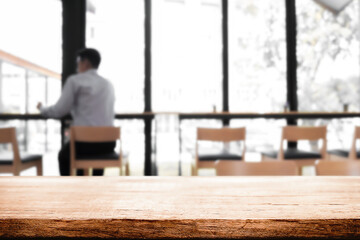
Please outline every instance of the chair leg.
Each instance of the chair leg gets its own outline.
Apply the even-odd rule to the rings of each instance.
[[[40,159],[36,166],[37,172],[37,176],[43,176],[43,170],[42,159]]]
[[[13,171],[13,175],[16,176],[20,176],[20,170],[16,169]]]
[[[122,164],[119,168],[120,172],[120,176],[123,176],[123,168]]]
[[[70,176],[76,176],[76,168],[70,168]]]
[[[126,162],[125,167],[125,176],[130,176],[130,173],[129,164],[130,163]]]
[[[298,174],[299,176],[303,176],[303,166],[298,166]]]
[[[198,176],[198,168],[197,170],[196,166],[192,165],[191,168],[191,176]]]

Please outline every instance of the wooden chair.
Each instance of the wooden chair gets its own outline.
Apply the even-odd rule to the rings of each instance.
[[[356,143],[359,138],[360,140],[360,127],[355,127],[354,132],[353,139],[350,151],[349,150],[341,149],[332,150],[328,151],[328,159],[337,161],[338,160],[359,160],[360,158],[360,151],[357,151],[356,148]]]
[[[245,144],[246,136],[246,128],[223,128],[219,129],[209,128],[198,128],[197,131],[196,149],[195,158],[195,164],[192,165],[192,175],[194,176],[198,175],[198,169],[203,168],[215,168],[215,161],[220,159],[225,160],[245,160],[245,152],[246,148]],[[231,153],[225,150],[221,152],[217,153],[199,153],[199,141],[216,141],[226,143],[233,141],[244,141],[242,154]]]
[[[217,176],[291,176],[298,175],[298,171],[296,163],[292,161],[287,161],[259,162],[250,162],[228,161],[223,161],[221,160],[216,162],[216,170]]]
[[[28,169],[32,167],[36,167],[37,171],[37,176],[42,176],[42,155],[32,154],[20,154],[16,134],[16,128],[0,128],[0,144],[11,144],[13,155],[8,157],[9,156],[1,157],[0,155],[0,173],[11,173],[16,176],[19,176],[21,171]]]
[[[300,173],[302,168],[304,166],[314,165],[316,160],[325,160],[327,157],[326,149],[327,143],[326,138],[327,126],[315,127],[309,127],[289,126],[283,127],[280,147],[278,152],[275,151],[271,152],[262,152],[262,161],[277,160],[281,161],[288,160],[294,160],[299,168]],[[294,142],[300,140],[307,140],[311,141],[322,140],[323,142],[320,152],[303,151],[296,148],[289,148],[284,151],[283,145],[284,141],[290,141]]]
[[[117,141],[121,139],[120,128],[118,127],[71,127],[70,140],[70,153],[71,157],[70,172],[71,175],[75,175],[76,169],[85,169],[85,175],[89,175],[89,169],[92,168],[119,167],[121,176],[123,173],[123,168],[125,165],[125,175],[129,175],[129,166],[128,162],[123,162],[122,153],[121,140],[120,142],[120,149],[118,154],[115,152],[107,154],[85,155],[84,156],[76,154],[75,142],[108,142]]]
[[[316,164],[316,174],[319,176],[360,176],[360,161],[317,161]]]

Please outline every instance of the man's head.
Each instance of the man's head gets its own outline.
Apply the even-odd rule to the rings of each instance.
[[[99,52],[95,49],[90,48],[86,48],[79,51],[78,50],[77,57],[77,71],[80,73],[84,72],[91,69],[98,69],[99,66],[101,61],[101,57]]]

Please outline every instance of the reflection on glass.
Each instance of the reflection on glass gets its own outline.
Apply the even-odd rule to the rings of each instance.
[[[230,110],[237,112],[273,112],[282,111],[283,107],[286,102],[286,66],[285,15],[285,5],[283,0],[273,0],[269,1],[259,0],[231,0],[229,3],[229,55],[230,77],[229,82],[230,88]]]
[[[87,33],[86,43],[87,47],[93,47],[99,50],[102,56],[102,62],[99,69],[99,73],[113,83],[115,89],[116,99],[115,108],[116,112],[143,112],[144,108],[144,0],[88,0],[87,24],[86,35]]]
[[[154,111],[172,111],[191,112],[195,111],[208,112],[213,111],[214,105],[218,111],[222,111],[222,82],[222,66],[221,62],[222,50],[221,27],[221,0],[183,0],[179,1],[165,0],[152,1],[152,61],[152,98]]]
[[[360,47],[359,36],[360,32],[359,25],[359,1],[354,1],[341,12],[337,16],[325,9],[311,0],[296,1],[297,13],[297,23],[298,27],[297,46],[298,72],[298,85],[299,111],[343,111],[343,104],[350,104],[349,110],[358,111],[360,106],[360,90],[359,86],[360,80],[359,76],[360,72],[359,51]]]

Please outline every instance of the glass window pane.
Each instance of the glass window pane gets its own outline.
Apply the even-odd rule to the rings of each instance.
[[[61,1],[55,0],[0,0],[0,29],[1,33],[0,44],[0,50],[4,51],[43,67],[59,73],[61,71],[62,45],[62,12]]]
[[[26,151],[31,153],[38,154],[45,152],[46,148],[46,130],[47,124],[46,126],[46,121],[41,120],[41,121],[38,120],[34,121],[30,120],[32,121],[26,121],[25,123],[25,127],[27,131],[26,133],[27,135],[25,144]]]
[[[47,88],[46,103],[47,105],[51,105],[55,104],[58,100],[61,94],[61,81],[58,79],[51,78],[47,78],[46,83]]]
[[[121,127],[121,133],[123,156],[128,158],[130,169],[130,176],[143,176],[144,174],[145,139],[144,130],[144,120],[115,120],[115,126]],[[115,173],[118,174],[118,171]]]
[[[359,1],[352,1],[343,11],[336,15],[311,0],[296,1],[297,13],[297,23],[298,27],[297,46],[298,72],[298,89],[299,111],[343,111],[343,104],[350,104],[349,109],[354,111],[358,111],[360,106],[359,81],[360,68],[359,55],[359,50],[360,46],[359,37],[360,32],[359,25]]]
[[[102,62],[99,68],[99,73],[113,83],[115,89],[116,99],[115,108],[116,112],[143,112],[144,108],[144,0],[88,0],[87,25],[87,31],[86,46],[98,49],[102,56]]]
[[[296,1],[298,33],[297,40],[298,78],[298,98],[300,111],[323,111],[336,112],[343,111],[344,105],[348,105],[349,111],[359,111],[360,106],[359,83],[360,66],[359,53],[360,44],[359,39],[359,1],[353,1],[342,11],[336,15],[312,1],[308,0]],[[315,126],[328,125],[328,149],[349,149],[353,135],[354,127],[358,122],[358,119],[354,119],[312,120],[303,120],[299,122],[300,125],[311,126]],[[312,142],[311,148],[318,148],[316,144]]]
[[[50,76],[55,77],[57,81],[60,81],[60,77],[62,57],[62,10],[61,1],[53,0],[0,0],[0,30],[1,34],[0,43],[0,112],[17,113],[25,113],[27,109],[31,113],[37,113],[36,104],[40,101],[44,103],[46,93],[45,92],[44,78]],[[27,84],[26,79],[28,79],[28,89],[26,89]]]
[[[229,62],[230,110],[237,112],[265,112],[282,111],[283,107],[286,102],[286,61],[285,6],[284,0],[273,0],[269,1],[259,0],[231,0],[229,3]]]
[[[28,98],[27,105],[28,103],[27,112],[30,113],[38,113],[37,104],[39,102],[43,102],[41,103],[46,104],[46,78],[43,76],[37,74],[30,71],[29,71],[25,74],[27,74],[28,82],[29,83],[28,88]],[[59,82],[61,82],[58,80],[54,80]],[[59,88],[58,91],[62,91]]]
[[[60,121],[54,120],[47,120],[47,129],[46,150],[49,152],[58,152],[61,147],[61,126]]]
[[[25,69],[14,65],[3,62],[4,63],[0,63],[1,72],[0,81],[1,91],[0,96],[1,102],[0,107],[1,106],[0,112],[11,113],[20,113],[22,114],[26,112],[26,88],[25,73]]]
[[[221,10],[221,0],[157,0],[152,2],[152,59],[152,102],[154,111],[173,111],[190,112],[195,111],[208,112],[213,110],[214,106],[220,111],[222,108],[222,63]]]

